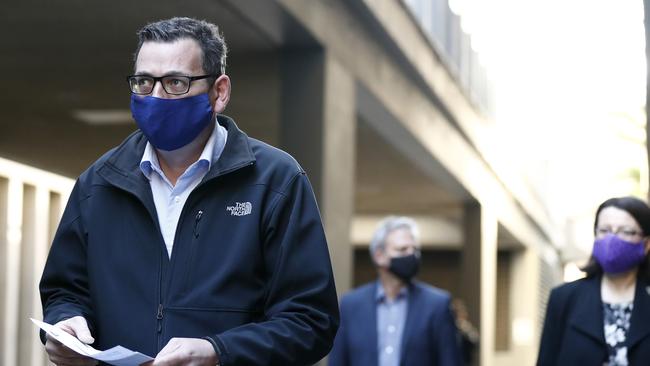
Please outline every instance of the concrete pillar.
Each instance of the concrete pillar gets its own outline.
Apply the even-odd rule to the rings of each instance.
[[[511,342],[509,351],[496,356],[496,364],[502,366],[533,365],[537,359],[539,340],[539,311],[540,293],[537,285],[540,281],[540,254],[531,248],[527,248],[513,253],[512,268],[510,282],[510,306]]]
[[[471,322],[478,327],[480,334],[480,347],[478,359],[480,366],[490,366],[494,364],[494,343],[496,307],[496,273],[498,225],[496,217],[491,210],[475,202],[465,204],[464,208],[465,242],[462,250],[461,269],[461,296],[466,303]]]
[[[307,173],[316,195],[323,220],[330,250],[337,288],[339,295],[347,291],[352,283],[352,247],[350,241],[350,230],[353,212],[355,172],[355,153],[356,131],[355,84],[353,79],[340,63],[318,48],[283,49],[281,60],[281,120],[280,137],[281,147],[293,155],[301,164]]]

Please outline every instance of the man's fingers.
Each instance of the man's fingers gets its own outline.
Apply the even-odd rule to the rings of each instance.
[[[151,366],[182,366],[205,365],[214,365],[218,363],[218,358],[211,344],[207,341],[203,339],[185,338],[173,338],[168,343],[159,353]]]
[[[51,355],[49,360],[57,366],[91,366],[98,365],[98,361],[88,358],[70,358],[62,357]]]
[[[160,352],[156,356],[151,366],[163,366],[176,365],[178,356],[175,354],[182,346],[182,342],[175,338],[172,338]]]
[[[46,352],[49,354],[53,354],[59,356],[68,358],[72,357],[79,356],[79,354],[52,338],[48,338],[45,345]]]
[[[46,333],[46,344],[52,342],[50,343],[56,344],[60,344],[58,345],[62,344],[48,333]]]
[[[170,353],[162,356],[157,356],[156,358],[151,365],[152,366],[170,366],[183,365],[187,365],[187,363],[182,363],[181,358],[177,355],[173,353]]]
[[[91,344],[94,343],[94,339],[91,334],[86,321],[82,316],[77,316],[58,324],[59,326],[67,332],[77,337],[81,341],[87,344]]]
[[[170,354],[174,353],[175,351],[181,347],[180,343],[176,341],[176,338],[172,338],[166,345],[158,354],[156,357],[156,361],[160,358],[164,359],[164,358]],[[154,361],[154,365],[158,365],[158,363]]]
[[[75,353],[72,355],[57,353],[56,352],[50,353],[48,351],[48,356],[53,363],[60,366],[65,365],[97,365],[98,361]]]
[[[70,349],[48,334],[47,333],[45,348],[51,362],[60,366],[84,366],[97,365],[98,361],[88,357],[81,355]],[[86,321],[83,317],[78,316],[57,323],[55,326],[60,329],[76,337],[81,341],[88,344],[94,342],[93,338],[90,334]]]

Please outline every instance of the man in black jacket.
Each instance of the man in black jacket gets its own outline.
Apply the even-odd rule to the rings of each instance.
[[[304,171],[290,155],[245,135],[230,118],[221,115],[230,99],[230,81],[225,72],[227,48],[215,24],[188,18],[175,18],[146,25],[140,32],[135,59],[135,73],[127,78],[132,95],[131,110],[139,130],[99,159],[78,178],[57,231],[40,283],[44,320],[103,350],[118,344],[156,357],[152,365],[303,365],[315,363],[329,351],[339,323],[337,300],[327,245],[314,195]],[[51,361],[58,365],[93,363],[48,337],[45,346]]]

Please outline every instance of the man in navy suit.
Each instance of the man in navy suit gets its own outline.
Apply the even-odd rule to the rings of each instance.
[[[427,365],[455,366],[461,364],[456,329],[450,307],[450,295],[446,292],[412,279],[419,269],[420,255],[419,233],[416,223],[410,218],[393,216],[385,219],[379,224],[370,245],[371,256],[378,272],[378,280],[355,289],[343,297],[340,305],[341,323],[329,360],[329,366],[410,366]]]

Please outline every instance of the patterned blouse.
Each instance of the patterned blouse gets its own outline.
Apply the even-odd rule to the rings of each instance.
[[[626,338],[630,326],[630,322],[633,306],[633,302],[627,302],[617,304],[603,303],[604,317],[604,331],[608,354],[608,361],[603,365],[610,366],[628,366]]]

